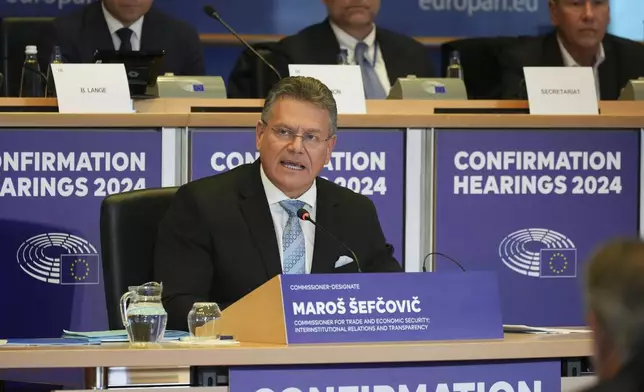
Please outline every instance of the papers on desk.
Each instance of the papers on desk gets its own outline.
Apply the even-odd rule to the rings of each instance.
[[[95,344],[122,342],[129,342],[126,330],[99,331],[83,332],[79,332],[63,330],[63,338],[70,339],[85,339]],[[163,342],[180,340],[182,337],[189,336],[189,332],[170,330],[165,331]]]
[[[589,333],[591,330],[587,329],[559,328],[535,327],[523,325],[503,325],[504,332],[513,333],[519,333],[542,334],[560,334],[583,333]]]
[[[55,338],[12,338],[8,339],[0,340],[0,345],[7,346],[19,346],[23,347],[28,346],[72,346],[85,345],[100,344],[100,342],[93,342],[86,339]]]
[[[128,342],[127,332],[123,330],[101,331],[79,332],[63,330],[62,338],[12,338],[0,340],[0,346],[66,346],[89,345],[99,345],[103,343],[107,343]],[[189,336],[189,332],[169,330],[165,332],[163,342],[178,341],[182,338]]]

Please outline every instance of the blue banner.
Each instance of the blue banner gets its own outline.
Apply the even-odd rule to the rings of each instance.
[[[338,140],[330,162],[319,175],[340,185],[369,197],[374,203],[386,238],[394,247],[396,259],[402,264],[404,255],[404,165],[405,155],[403,130],[346,130],[338,130]],[[191,132],[191,149],[190,176],[191,180],[201,178],[226,171],[242,164],[254,162],[259,155],[255,148],[255,129],[220,129],[214,130],[198,129]]]
[[[468,362],[401,364],[388,363],[368,365],[340,365],[273,367],[230,367],[230,392],[283,392],[329,391],[352,392],[364,391],[383,392],[416,392],[435,391],[439,392],[460,391],[517,391],[526,392],[561,391],[561,373],[559,361],[528,361],[482,362]]]
[[[496,274],[488,272],[457,273],[448,274],[425,274],[421,273],[292,275],[281,276],[282,294],[287,340],[289,344],[393,342],[481,339],[503,339],[503,331]]]
[[[21,129],[0,131],[0,259],[2,266],[0,277],[0,307],[11,322],[0,322],[0,337],[60,337],[63,329],[80,331],[107,330],[107,318],[101,264],[99,216],[101,203],[106,195],[161,185],[161,133],[153,130],[39,130]]]
[[[618,236],[634,236],[638,234],[639,204],[639,130],[502,130],[462,130],[436,131],[436,197],[435,250],[457,259],[469,270],[496,270],[499,275],[504,323],[548,326],[585,325],[581,287],[584,262],[601,243]],[[436,270],[450,270],[450,263],[441,259]]]
[[[528,34],[535,34],[550,24],[547,5],[543,0],[398,0],[382,2],[377,21],[379,25],[411,36],[452,36],[456,37]],[[222,17],[240,33],[251,34],[292,34],[309,25],[322,21],[326,16],[326,9],[321,1],[283,0],[237,0],[233,1],[215,0],[156,0],[155,5],[158,9],[192,24],[200,33],[228,33],[220,24],[203,13],[203,5],[210,4],[216,8]],[[56,16],[97,0],[0,0],[0,16]]]

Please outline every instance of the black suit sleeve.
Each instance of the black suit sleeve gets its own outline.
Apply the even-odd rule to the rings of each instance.
[[[183,66],[180,75],[191,76],[202,76],[206,74],[203,55],[203,48],[198,33],[193,29],[191,28],[187,31],[185,40],[180,44],[184,45],[185,51],[185,57]]]
[[[514,46],[513,46],[499,50],[499,65],[501,76],[501,99],[519,100],[523,100],[527,99],[527,94],[523,69],[524,64],[521,58],[520,48]]]
[[[163,284],[163,303],[168,315],[167,329],[187,330],[187,315],[195,302],[208,301],[213,274],[213,263],[211,257],[211,243],[207,226],[200,211],[196,200],[190,188],[184,185],[177,192],[175,198],[164,219],[160,224],[155,250],[154,273],[154,280]]]
[[[393,255],[394,250],[392,245],[387,243],[379,220],[375,206],[370,199],[365,198],[367,206],[364,210],[364,215],[360,218],[359,222],[364,222],[364,233],[368,243],[368,250],[365,258],[360,260],[360,265],[362,272],[402,272],[403,269]]]

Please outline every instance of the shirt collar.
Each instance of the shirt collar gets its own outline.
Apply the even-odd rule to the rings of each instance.
[[[109,31],[112,36],[117,31],[125,26],[119,21],[106,9],[105,5],[101,2],[103,12]],[[128,27],[133,31],[133,35],[140,40],[141,36],[142,27],[144,16],[142,16],[131,25]]]
[[[580,66],[574,59],[567,50],[564,45],[558,34],[557,37],[557,41],[563,58],[564,66],[569,67],[576,67]],[[605,53],[603,43],[600,43],[600,47],[599,47],[597,55],[595,57],[595,64],[592,66],[595,68],[599,67],[605,59]]]
[[[261,178],[269,206],[275,204],[277,204],[282,201],[290,199],[278,188],[274,185],[266,175],[262,165],[260,163],[260,170]],[[309,208],[313,209],[316,203],[317,193],[316,181],[314,179],[312,186],[302,195],[296,199],[305,203]]]
[[[331,21],[329,21],[332,29],[341,48],[344,48],[350,51],[354,51],[356,46],[359,41],[355,38],[343,30],[337,25]],[[369,48],[372,48],[375,42],[376,36],[376,26],[374,25],[371,31],[363,41]]]

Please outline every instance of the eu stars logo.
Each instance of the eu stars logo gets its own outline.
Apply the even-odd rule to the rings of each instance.
[[[541,261],[540,276],[543,278],[572,277],[576,277],[577,269],[577,260],[576,249],[541,249]]]
[[[99,264],[98,255],[94,254],[69,254],[65,255],[61,255],[61,284],[71,285],[88,284],[98,284],[99,276]]]

